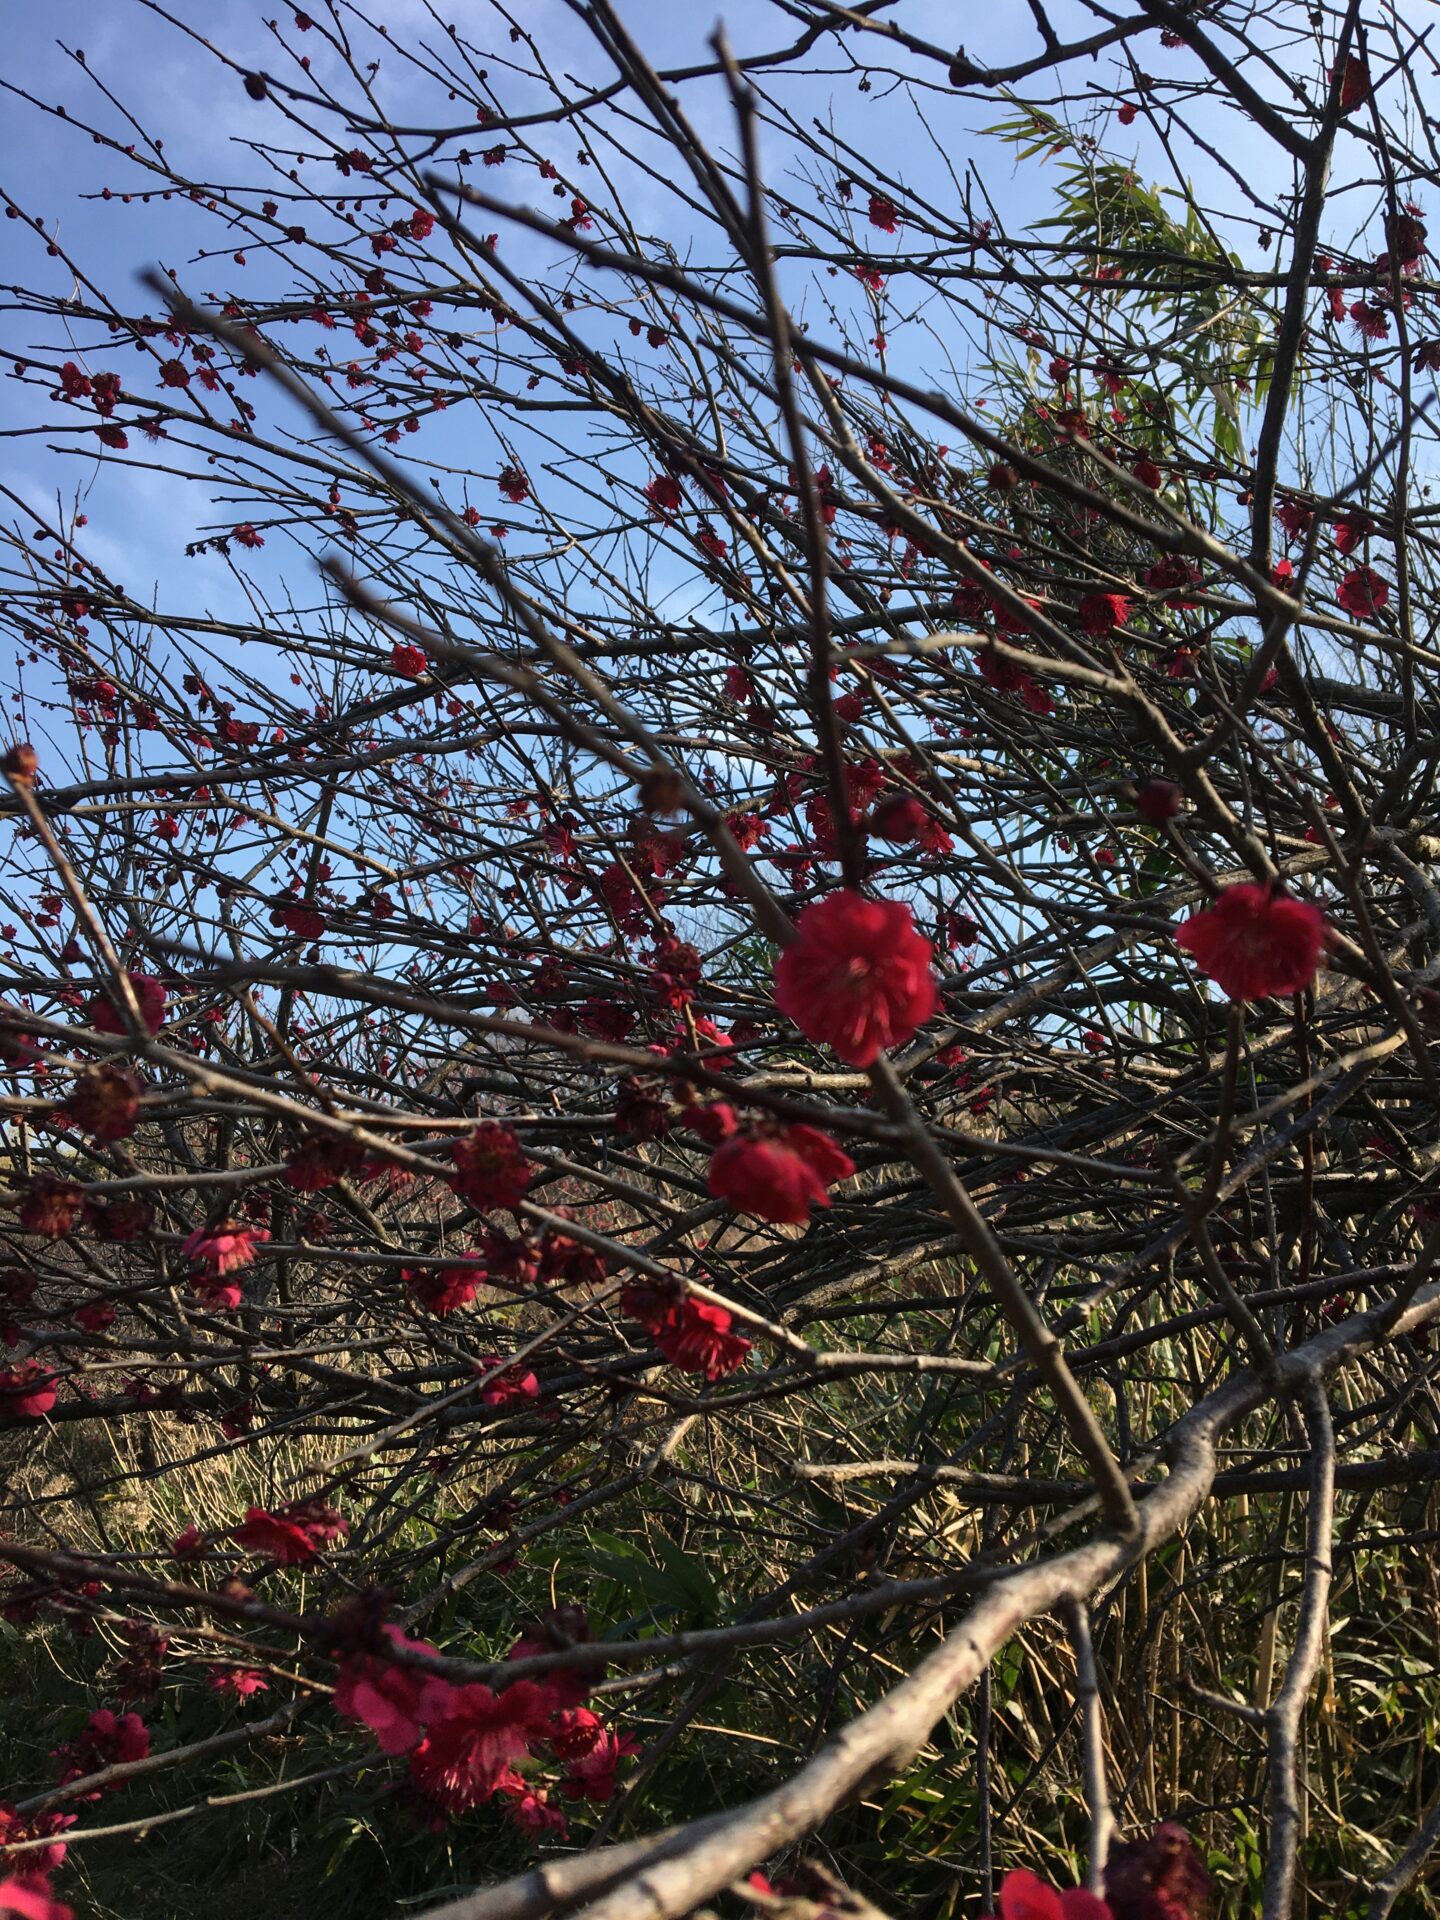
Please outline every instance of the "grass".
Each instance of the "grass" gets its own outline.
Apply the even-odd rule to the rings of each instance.
[[[558,1527],[510,1571],[482,1575],[426,1618],[425,1631],[447,1650],[491,1658],[556,1598],[583,1600],[598,1634],[630,1636],[719,1623],[796,1572],[816,1546],[880,1505],[869,1482],[833,1490],[788,1475],[788,1457],[956,1449],[977,1415],[973,1403],[931,1395],[918,1407],[902,1384],[880,1378],[818,1388],[801,1405],[698,1426],[676,1454],[674,1476]],[[430,1833],[394,1790],[404,1771],[336,1721],[322,1697],[304,1723],[182,1773],[166,1772],[80,1809],[82,1826],[144,1819],[361,1760],[343,1776],[73,1849],[58,1888],[82,1915],[137,1920],[238,1920],[243,1913],[358,1920],[522,1867],[535,1849],[489,1805]],[[1210,1850],[1221,1920],[1256,1911],[1264,1825],[1262,1751],[1252,1729],[1189,1696],[1186,1679],[1241,1701],[1264,1700],[1289,1641],[1301,1542],[1302,1502],[1284,1493],[1211,1506],[1107,1600],[1094,1620],[1113,1784],[1127,1829],[1179,1813]],[[1359,1916],[1361,1884],[1403,1847],[1440,1783],[1440,1589],[1433,1557],[1440,1497],[1432,1486],[1341,1497],[1333,1633],[1307,1723],[1307,1912]],[[959,1599],[924,1617],[904,1613],[642,1685],[612,1684],[616,1723],[652,1744],[679,1714],[687,1724],[616,1824],[616,1834],[648,1829],[767,1790],[913,1665],[964,1612]],[[72,1425],[6,1439],[5,1470],[37,1522],[77,1547],[148,1553],[192,1521],[219,1527],[293,1492],[296,1477],[343,1450],[343,1435],[208,1451],[212,1432],[154,1413],[107,1428]],[[979,1696],[960,1700],[911,1767],[829,1821],[812,1851],[887,1910],[948,1919],[980,1912]],[[991,1839],[998,1867],[1025,1863],[1062,1881],[1080,1877],[1086,1833],[1069,1642],[1056,1622],[1029,1625],[993,1663],[990,1719]],[[82,1635],[56,1620],[0,1626],[0,1765],[12,1799],[54,1779],[53,1753],[111,1693],[126,1641],[113,1616]],[[219,1701],[203,1678],[216,1647],[192,1621],[173,1625],[165,1689],[148,1711],[156,1750],[189,1744],[285,1701],[286,1683],[243,1707]],[[901,1516],[874,1568],[885,1574],[926,1571],[1005,1544],[993,1521],[937,1486]],[[401,1524],[385,1548],[393,1565],[417,1565],[440,1529],[467,1526],[498,1481],[502,1455],[492,1447]],[[567,1449],[565,1465],[603,1477],[645,1440],[645,1427],[583,1438]],[[1044,1476],[1061,1466],[1038,1419],[1004,1467]],[[789,1606],[831,1597],[856,1571],[854,1563],[801,1579]],[[315,1586],[292,1572],[267,1583],[266,1595],[313,1605]],[[1169,1393],[1189,1393],[1188,1356],[1176,1354],[1173,1390],[1156,1369],[1153,1418]],[[1438,1902],[1422,1881],[1396,1910],[1398,1920],[1434,1915]],[[457,1557],[470,1558],[496,1536],[468,1531]],[[855,1321],[847,1338],[875,1344],[885,1327]],[[435,1581],[429,1562],[407,1592]],[[270,1642],[279,1665],[299,1652]]]

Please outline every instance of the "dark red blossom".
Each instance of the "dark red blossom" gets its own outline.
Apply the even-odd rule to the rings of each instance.
[[[645,496],[657,513],[669,515],[679,511],[684,504],[684,494],[679,480],[670,474],[660,474],[651,479],[644,490]]]
[[[882,1051],[905,1042],[938,1010],[939,998],[932,970],[932,946],[916,931],[910,907],[902,902],[871,900],[847,888],[808,907],[796,922],[796,939],[783,950],[775,966],[775,1005],[811,1039],[828,1045],[847,1065],[869,1067]]]
[[[1006,1874],[1001,1886],[999,1897],[1000,1920],[1113,1920],[1107,1904],[1084,1888],[1059,1890],[1026,1869],[1018,1869]]]
[[[587,1707],[564,1708],[553,1717],[547,1738],[547,1744],[551,1752],[563,1760],[574,1760],[591,1751],[601,1739],[605,1730],[601,1718]]]
[[[1044,716],[1054,712],[1054,700],[1026,669],[1003,659],[990,646],[978,650],[976,660],[982,677],[999,691],[1017,694],[1027,709]]]
[[[702,1373],[711,1383],[739,1368],[750,1350],[751,1341],[731,1331],[732,1315],[725,1307],[687,1295],[657,1335],[657,1343],[664,1357],[681,1372]]]
[[[422,648],[406,643],[397,643],[392,648],[390,657],[391,665],[395,672],[406,678],[421,678],[429,671],[429,657]]]
[[[1135,797],[1137,810],[1142,818],[1150,825],[1161,826],[1180,812],[1183,804],[1183,796],[1180,789],[1175,783],[1159,778],[1148,778],[1137,784]]]
[[[168,996],[162,983],[151,976],[129,972],[127,978],[145,1029],[152,1035],[157,1034],[164,1023],[168,1004]],[[92,998],[85,1010],[88,1024],[96,1030],[118,1035],[128,1033],[129,1029],[118,1008],[115,996],[107,991]]]
[[[117,1715],[111,1708],[101,1708],[92,1713],[78,1739],[55,1751],[61,1763],[60,1783],[64,1784],[112,1766],[129,1764],[145,1758],[150,1750],[150,1734],[139,1715],[133,1712]]]
[[[669,1362],[683,1372],[702,1373],[712,1382],[740,1367],[752,1343],[731,1331],[733,1315],[719,1304],[698,1299],[685,1292],[678,1283],[668,1285],[639,1280],[625,1287],[620,1303],[625,1314],[645,1328]]]
[[[937,855],[953,852],[953,841],[948,832],[917,796],[909,794],[894,795],[877,806],[870,820],[870,830],[878,839],[897,844],[916,844],[927,854]]]
[[[14,1368],[0,1373],[0,1422],[40,1419],[50,1412],[56,1401],[56,1376],[37,1359],[29,1359]]]
[[[587,1643],[593,1638],[584,1608],[575,1603],[562,1603],[543,1616],[535,1627],[517,1639],[506,1656],[507,1660],[519,1660],[546,1653],[566,1650],[576,1645]],[[596,1682],[603,1678],[603,1668],[591,1668],[589,1678],[581,1668],[565,1666],[546,1675],[545,1684],[557,1708],[570,1708],[583,1704]]]
[[[1370,99],[1371,81],[1367,63],[1355,54],[1349,54],[1346,59],[1341,77],[1339,99],[1340,110],[1347,114]]]
[[[1176,944],[1191,955],[1199,969],[1234,1000],[1257,1000],[1271,995],[1300,992],[1311,985],[1323,954],[1328,926],[1320,908],[1271,887],[1247,881],[1224,889],[1212,905],[1183,922],[1175,934]]]
[[[25,1866],[21,1872],[0,1879],[0,1920],[74,1920],[73,1908],[51,1896],[47,1880],[42,1872],[29,1870],[29,1863],[49,1849],[43,1849],[20,1857]]]
[[[0,764],[5,774],[15,783],[26,786],[32,785],[39,770],[39,757],[30,741],[19,741],[7,749]]]
[[[276,1514],[258,1506],[248,1508],[243,1522],[231,1530],[231,1537],[248,1551],[285,1565],[308,1565],[317,1558],[322,1548],[348,1532],[348,1523],[334,1510],[314,1500],[292,1503]]]
[[[1409,211],[1401,211],[1387,217],[1385,227],[1387,249],[1403,266],[1414,267],[1425,253],[1427,230],[1424,221]]]
[[[501,1410],[519,1406],[539,1397],[540,1389],[537,1377],[520,1363],[504,1368],[500,1356],[489,1353],[474,1363],[476,1370],[486,1378],[479,1394],[480,1404],[492,1409]]]
[[[739,1209],[779,1223],[805,1225],[813,1206],[829,1207],[828,1187],[853,1175],[855,1163],[824,1134],[803,1124],[773,1131],[745,1130],[724,1141],[712,1158],[708,1175],[709,1192]]]
[[[548,1833],[564,1836],[567,1828],[563,1813],[550,1803],[545,1789],[533,1784],[514,1770],[507,1770],[500,1779],[497,1791],[505,1797],[505,1810],[508,1818],[524,1832],[533,1837]]]
[[[1372,568],[1360,567],[1351,570],[1342,578],[1337,589],[1336,598],[1343,609],[1357,619],[1368,619],[1383,610],[1389,599],[1389,585]]]
[[[454,1312],[471,1301],[488,1278],[484,1265],[476,1260],[441,1268],[401,1269],[401,1279],[407,1290],[430,1312],[440,1316]]]
[[[415,1667],[400,1664],[379,1654],[355,1654],[342,1661],[333,1698],[334,1708],[342,1719],[365,1724],[374,1733],[382,1751],[393,1756],[418,1746],[426,1725],[446,1712],[456,1691],[451,1683]],[[438,1650],[429,1643],[408,1638],[398,1627],[388,1623],[380,1629],[396,1649],[435,1655]]]
[[[450,1153],[456,1170],[450,1175],[453,1190],[480,1212],[519,1205],[534,1174],[515,1133],[502,1123],[487,1121],[480,1123],[471,1135],[454,1143]]]
[[[289,1149],[286,1156],[285,1185],[302,1192],[322,1191],[335,1185],[342,1179],[360,1172],[365,1164],[365,1150],[357,1144],[337,1135],[315,1134],[301,1140]]]
[[[1374,524],[1369,515],[1362,510],[1353,509],[1334,524],[1334,544],[1339,553],[1348,557],[1374,532]]]
[[[253,1263],[257,1247],[271,1238],[267,1229],[247,1227],[234,1219],[224,1219],[211,1226],[197,1228],[183,1241],[182,1252],[209,1277],[221,1277],[242,1269]]]
[[[624,1075],[616,1088],[615,1125],[620,1131],[640,1140],[663,1138],[671,1131],[672,1115],[669,1101],[663,1088],[633,1075]]]
[[[1313,511],[1301,502],[1290,498],[1283,498],[1276,507],[1276,517],[1291,542],[1302,537],[1308,532],[1313,519]]]
[[[248,1667],[212,1665],[207,1669],[207,1685],[212,1692],[243,1701],[269,1689],[269,1682],[260,1670]]]
[[[1198,585],[1203,573],[1197,564],[1178,554],[1169,554],[1151,564],[1142,575],[1142,582],[1148,591],[1170,595],[1183,594]],[[1183,608],[1195,604],[1183,598],[1172,599],[1169,603]]]
[[[153,1226],[154,1210],[149,1202],[137,1196],[122,1197],[108,1202],[92,1196],[84,1199],[85,1220],[99,1240],[112,1243],[129,1243],[140,1240]]]
[[[1123,594],[1097,591],[1086,594],[1078,604],[1078,616],[1082,627],[1089,634],[1101,636],[1126,625],[1131,611],[1131,601]]]
[[[554,1702],[552,1690],[528,1681],[518,1681],[498,1693],[479,1683],[453,1688],[444,1710],[430,1725],[411,1762],[411,1776],[423,1793],[445,1812],[459,1813],[492,1797],[512,1761],[523,1758],[545,1739]]]
[[[138,1121],[138,1107],[141,1085],[134,1073],[118,1064],[88,1068],[77,1080],[65,1105],[65,1111],[76,1124],[100,1142],[111,1142],[126,1138],[134,1132]]]
[[[1114,1920],[1200,1920],[1207,1908],[1211,1880],[1197,1849],[1184,1827],[1170,1820],[1161,1824],[1144,1840],[1112,1845],[1105,1870],[1105,1895]]]
[[[638,1742],[629,1737],[604,1730],[586,1753],[571,1762],[559,1784],[561,1793],[570,1799],[584,1799],[604,1805],[612,1800],[618,1783],[618,1770],[621,1759],[641,1751]]]
[[[77,1816],[58,1812],[21,1816],[12,1805],[0,1803],[0,1865],[8,1858],[22,1862],[25,1874],[48,1875],[63,1865],[67,1850],[65,1841],[49,1837],[61,1834],[77,1823]],[[7,1854],[7,1848],[21,1841],[35,1841],[50,1839],[49,1845],[28,1848],[24,1854]]]
[[[49,1239],[57,1239],[69,1232],[82,1201],[82,1194],[77,1186],[43,1173],[34,1176],[18,1208],[19,1224],[27,1231]]]

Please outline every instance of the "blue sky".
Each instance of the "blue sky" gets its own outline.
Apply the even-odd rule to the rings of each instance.
[[[7,70],[14,80],[44,103],[65,102],[117,131],[123,123],[92,87],[86,72],[104,83],[143,128],[163,133],[169,153],[194,176],[232,179],[251,167],[236,145],[255,131],[255,113],[243,93],[184,32],[134,0],[21,0],[7,18]],[[175,251],[176,210],[94,204],[82,197],[102,186],[127,186],[117,159],[59,120],[18,103],[0,116],[0,182],[29,211],[42,214],[98,283],[123,288],[163,250],[168,263],[183,266],[183,252]],[[204,516],[190,489],[157,473],[148,479],[127,468],[122,499],[110,503],[98,460],[83,481],[101,487],[91,510],[90,550],[133,589],[173,578],[179,550]],[[278,10],[257,0],[174,0],[175,17],[243,62],[274,67],[275,47],[262,22]],[[658,64],[702,60],[716,17],[708,9],[655,0],[632,0],[621,13]],[[0,448],[0,475],[24,497],[39,503],[77,482],[73,462],[57,463],[39,438]],[[524,0],[524,21],[542,45],[564,48],[585,79],[606,77],[606,61],[577,28],[562,0]],[[738,51],[783,44],[794,30],[763,0],[733,0],[722,16]],[[1001,7],[986,11],[971,36],[976,52],[1001,59],[1026,40],[1020,9]],[[687,90],[687,104],[707,135],[724,139],[729,131],[729,112],[717,87]],[[906,24],[945,43],[954,10],[942,0],[910,0]],[[42,252],[7,223],[8,278],[48,272]],[[382,12],[397,36],[434,30],[417,0],[386,0]],[[394,61],[384,74],[399,113],[414,93]],[[472,3],[457,9],[476,39],[486,45],[481,10]],[[825,112],[836,91],[828,81],[814,82],[815,111]],[[6,347],[24,348],[12,324],[3,329]],[[640,182],[636,208],[643,218],[647,188]],[[503,47],[508,36],[497,21],[493,41]],[[72,57],[83,51],[86,71]],[[848,104],[854,86],[841,86]]]
[[[60,101],[118,132],[126,108],[146,131],[163,134],[171,160],[192,179],[259,182],[263,164],[243,145],[267,119],[184,29],[203,35],[244,65],[285,71],[264,20],[291,12],[277,0],[172,0],[177,26],[136,0],[23,0],[8,25],[6,72],[42,102]],[[125,163],[56,118],[17,104],[0,115],[0,184],[58,235],[93,281],[119,291],[158,259],[178,269],[190,293],[276,287],[273,267],[241,273],[227,262],[192,265],[193,245],[214,243],[214,227],[179,206],[97,204],[85,195],[142,184],[125,176]],[[210,505],[208,488],[141,465],[61,457],[41,435],[0,441],[0,479],[38,507],[59,487],[83,489],[89,518],[84,547],[133,594],[169,606],[245,615],[245,603],[226,562],[214,555],[187,562],[183,549],[197,534],[250,516],[241,509]],[[1010,152],[977,134],[1000,110],[944,91],[928,96],[927,108],[939,150],[917,141],[905,110],[878,91],[862,98],[831,56],[834,70],[787,89],[798,110],[834,120],[903,182],[948,208],[955,201],[945,162],[978,164],[1008,226],[1020,228],[1046,211],[1053,169],[1015,169]],[[995,65],[1035,49],[1033,24],[1023,0],[978,9],[944,0],[906,0],[898,16],[916,33],[952,46],[960,17],[970,56]],[[657,65],[705,60],[716,12],[667,0],[621,0],[621,14]],[[1143,175],[1160,165],[1143,122],[1120,128],[1111,111],[1122,76],[1109,53],[1066,69],[1066,92],[1093,97],[1096,130],[1118,154],[1138,153]],[[576,87],[609,80],[610,66],[561,0],[521,0],[525,25],[556,59],[574,63]],[[1202,130],[1224,131],[1226,157],[1268,191],[1283,192],[1272,145],[1200,95],[1191,107]],[[625,181],[625,200],[637,223],[714,259],[714,241],[686,227],[663,181],[649,182],[636,167]],[[784,45],[796,30],[767,0],[736,0],[721,11],[739,53]],[[395,120],[428,115],[434,89],[416,85],[392,50],[376,42],[383,100]],[[6,277],[68,291],[68,279],[14,223],[5,223]],[[732,145],[733,119],[719,82],[685,88],[685,106],[705,140],[722,151]],[[253,571],[269,584],[286,565],[301,600],[314,600],[314,562],[274,534]],[[419,0],[376,0],[397,41],[435,32]],[[508,34],[479,0],[452,0],[475,43],[504,50]],[[917,328],[904,339],[909,369],[934,378],[956,341],[931,341]],[[507,167],[492,182],[499,192],[555,210],[537,191],[534,173]],[[1185,49],[1165,53],[1151,34],[1143,51],[1156,73],[1195,76],[1194,58]],[[702,591],[687,573],[660,566],[655,584],[678,591],[672,614],[698,604]],[[1061,34],[1094,26],[1082,6],[1061,0],[1049,9]],[[462,431],[457,411],[444,428],[425,429],[416,450],[433,456]],[[507,233],[504,254],[520,264],[555,257],[540,245]],[[494,476],[494,446],[487,432],[470,443],[476,471]],[[783,186],[787,155],[773,139],[766,154],[771,181]],[[20,352],[28,344],[13,317],[0,321],[0,340]],[[488,517],[496,499],[493,477],[476,488]],[[317,78],[324,78],[325,50],[312,34]],[[1214,168],[1194,155],[1197,178],[1213,180]],[[979,397],[961,366],[960,398]],[[886,242],[867,234],[869,250],[883,259]],[[136,291],[134,305],[154,311],[154,299]],[[37,399],[37,418],[53,419],[55,410]],[[568,134],[554,143],[562,157],[575,143]],[[1055,87],[1042,79],[1034,89],[1042,101]],[[89,75],[117,96],[106,102]]]
[[[143,129],[163,135],[168,155],[192,178],[226,181],[264,178],[243,143],[256,132],[256,112],[233,77],[221,71],[185,27],[243,63],[281,71],[266,18],[288,19],[290,8],[257,0],[173,0],[174,23],[131,0],[21,0],[7,19],[6,70],[11,80],[48,106],[58,103],[127,139],[121,108]],[[225,262],[206,269],[186,265],[190,236],[214,245],[213,223],[189,219],[181,206],[99,203],[85,196],[145,185],[137,170],[52,114],[16,102],[0,116],[0,183],[28,213],[40,215],[91,279],[126,299],[140,271],[163,259],[193,292],[224,286]],[[53,505],[57,488],[84,494],[87,551],[134,594],[203,598],[219,612],[235,603],[233,584],[223,566],[183,561],[183,547],[200,530],[226,524],[193,486],[154,469],[56,456],[43,434],[0,442],[0,479],[34,506]],[[706,60],[708,35],[721,17],[739,53],[785,45],[795,27],[764,0],[735,0],[720,11],[650,0],[629,0],[621,14],[657,65]],[[522,18],[542,47],[573,62],[580,84],[610,78],[609,64],[559,0],[524,0]],[[33,238],[6,222],[7,277],[68,292],[68,277]],[[1021,9],[991,8],[968,35],[975,53],[999,61],[1030,45]],[[686,105],[705,138],[729,145],[733,119],[719,83],[686,89]],[[627,205],[683,245],[668,197],[638,176],[627,183]],[[848,119],[856,99],[853,81],[844,76],[808,82],[806,103],[816,114]],[[380,78],[393,115],[432,110],[398,60],[386,59]],[[943,0],[906,0],[906,26],[947,45],[954,10]],[[385,0],[379,11],[399,41],[436,32],[418,0]],[[485,28],[489,10],[469,0],[454,9],[476,43],[504,48],[509,37],[502,22]],[[0,322],[0,345],[19,353],[36,343],[13,317]],[[907,164],[921,161],[937,194],[945,191],[936,158],[908,153]],[[882,139],[887,107],[871,100],[869,137]],[[984,120],[986,110],[955,102],[951,113]],[[326,53],[312,34],[318,76]],[[133,305],[143,310],[153,303],[136,289]],[[525,181],[503,184],[524,199]],[[55,417],[38,399],[37,419]],[[94,80],[115,96],[103,100]]]
[[[244,144],[257,130],[257,114],[234,75],[222,71],[192,36],[199,34],[244,64],[286,72],[265,20],[278,16],[287,27],[291,9],[277,0],[172,0],[173,22],[134,0],[20,0],[7,21],[6,69],[12,80],[47,104],[59,101],[123,136],[123,108],[147,131],[163,134],[170,158],[193,179],[256,182],[266,176]],[[215,229],[178,206],[98,204],[85,195],[137,185],[123,160],[50,115],[17,103],[0,115],[0,182],[28,212],[41,214],[94,282],[122,291],[158,260],[177,268],[192,294],[260,284],[222,261],[195,266],[188,257],[198,235],[213,246]],[[240,612],[234,579],[219,559],[184,560],[186,541],[244,515],[210,506],[206,489],[141,466],[57,457],[44,434],[0,441],[0,480],[38,507],[62,488],[84,492],[89,552],[134,594]],[[907,111],[878,91],[863,99],[833,54],[825,72],[791,90],[799,110],[834,120],[905,182],[946,207],[955,201],[944,163],[976,162],[1007,223],[1018,228],[1047,210],[1050,170],[1014,168],[1008,151],[976,135],[998,110],[944,91],[928,96],[927,109],[940,151],[916,141]],[[621,16],[658,66],[703,60],[718,17],[741,54],[786,44],[796,29],[768,0],[733,0],[720,11],[661,0],[621,0]],[[1029,9],[1013,0],[988,8],[956,7],[951,0],[907,0],[897,15],[912,32],[952,46],[960,19],[968,53],[991,65],[1014,59],[1037,47]],[[610,78],[609,64],[561,0],[522,0],[520,18],[556,63],[572,62],[577,87]],[[1121,129],[1110,110],[1122,77],[1111,54],[1066,69],[1067,90],[1093,94],[1097,128],[1114,151],[1140,153],[1142,173],[1159,166],[1143,122]],[[634,169],[625,183],[625,200],[640,227],[650,223],[680,248],[714,252],[713,243],[686,230],[667,191]],[[391,49],[376,41],[382,98],[395,119],[433,112],[434,87],[420,88]],[[68,291],[68,278],[15,223],[6,222],[7,277]],[[704,138],[722,150],[732,144],[732,115],[719,81],[685,88],[684,105]],[[1273,148],[1225,116],[1226,156],[1277,191]],[[475,43],[502,54],[509,33],[480,0],[456,0],[454,10]],[[380,0],[396,43],[437,33],[419,0]],[[954,341],[929,342],[916,329],[899,351],[930,356],[913,370],[935,379]],[[1093,30],[1093,18],[1073,0],[1059,0],[1049,10],[1060,34]],[[1158,73],[1194,73],[1189,51],[1163,52],[1152,34],[1143,44]],[[534,175],[507,170],[492,182],[501,193],[534,199]],[[548,250],[519,236],[506,235],[507,258],[538,263]],[[17,352],[31,344],[13,316],[0,321],[0,344]],[[773,138],[766,154],[771,180],[783,185],[787,155]],[[271,574],[284,548],[277,540],[258,565]],[[326,50],[312,33],[316,77],[323,78]],[[1201,99],[1195,108],[1202,126],[1218,114]],[[116,97],[103,100],[91,76]],[[488,449],[477,468],[494,470]],[[135,307],[154,307],[137,289]]]

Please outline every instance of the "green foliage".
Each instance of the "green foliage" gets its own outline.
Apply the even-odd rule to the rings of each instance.
[[[1132,383],[1133,433],[1156,448],[1172,444],[1176,422],[1207,427],[1217,456],[1243,465],[1245,414],[1264,400],[1268,387],[1273,317],[1255,294],[1236,285],[1245,264],[1201,215],[1191,189],[1159,189],[1143,180],[1132,164],[1096,152],[1093,142],[1073,137],[1050,116],[1032,112],[986,129],[1011,144],[1022,162],[1057,157],[1056,212],[1032,223],[1030,232],[1057,240],[1066,253],[1092,254],[1096,277],[1091,297],[1107,306],[1111,326],[1122,327],[1141,370]],[[1157,323],[1162,332],[1168,376],[1163,386],[1147,379],[1145,371],[1163,357],[1153,338]],[[1102,276],[1113,268],[1120,274],[1112,286]]]

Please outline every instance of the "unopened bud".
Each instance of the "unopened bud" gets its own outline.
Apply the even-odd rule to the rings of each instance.
[[[648,812],[664,816],[673,815],[681,811],[684,803],[684,784],[680,775],[670,768],[652,767],[641,776],[637,784],[641,806]]]
[[[4,755],[3,770],[12,781],[28,786],[32,783],[38,770],[38,756],[30,742],[18,742]]]
[[[1136,790],[1136,807],[1142,819],[1154,826],[1162,826],[1181,811],[1183,800],[1180,787],[1165,779],[1151,778],[1138,783]]]

